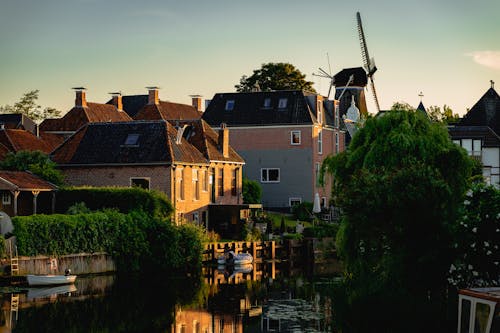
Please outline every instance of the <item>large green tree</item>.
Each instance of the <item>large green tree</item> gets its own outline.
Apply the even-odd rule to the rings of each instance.
[[[31,119],[35,121],[40,121],[49,118],[55,118],[60,117],[61,111],[51,107],[42,108],[37,102],[39,95],[39,90],[33,90],[24,94],[19,101],[14,104],[14,106],[8,105],[0,106],[0,113],[20,113],[25,115]]]
[[[326,159],[322,170],[333,174],[334,184],[333,192],[344,214],[337,237],[338,252],[343,260],[348,291],[348,303],[355,308],[369,310],[367,304],[380,308],[391,305],[423,303],[428,306],[408,309],[405,313],[402,308],[384,309],[374,320],[388,320],[424,312],[430,309],[429,301],[442,301],[441,292],[446,288],[448,270],[453,259],[454,252],[452,234],[471,172],[471,161],[464,150],[450,141],[446,128],[442,124],[431,122],[423,114],[413,111],[391,111],[380,117],[369,118],[353,138],[347,151]],[[402,329],[393,327],[395,332]]]
[[[262,91],[281,90],[304,90],[316,93],[313,87],[313,82],[307,81],[304,74],[303,74],[291,64],[287,63],[264,63],[260,69],[254,70],[252,75],[250,76],[243,75],[240,80],[240,84],[234,86],[238,92],[248,92],[258,90]]]
[[[0,169],[6,170],[23,171],[29,171],[38,176],[56,185],[62,185],[64,177],[60,170],[56,170],[56,164],[49,159],[48,155],[40,151],[20,151],[16,153],[10,152],[6,155],[4,160],[0,162]]]

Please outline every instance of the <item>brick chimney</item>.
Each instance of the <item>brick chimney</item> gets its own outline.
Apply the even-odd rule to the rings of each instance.
[[[115,107],[120,111],[123,111],[123,107],[122,98],[121,92],[117,92],[113,93],[109,93],[112,95],[112,102]]]
[[[82,87],[77,87],[72,89],[75,90],[76,94],[75,105],[75,107],[87,107],[86,94],[86,88]]]
[[[192,106],[199,112],[203,112],[203,99],[201,95],[191,95],[192,99]]]
[[[148,100],[148,105],[158,105],[159,103],[159,92],[158,94],[159,87],[147,87],[149,93]]]
[[[226,124],[225,123],[221,123],[219,132],[218,137],[218,146],[224,157],[229,157],[229,131]]]

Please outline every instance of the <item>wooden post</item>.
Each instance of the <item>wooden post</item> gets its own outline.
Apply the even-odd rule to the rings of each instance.
[[[275,241],[271,241],[271,257],[270,259],[274,260],[275,258]]]
[[[257,258],[257,242],[253,241],[255,242],[252,242],[252,255],[254,259],[254,262]]]
[[[31,191],[33,195],[33,215],[36,215],[37,213],[37,198],[40,192],[41,191],[33,190]]]
[[[18,214],[18,197],[20,193],[20,191],[15,191],[11,192],[13,194],[14,204],[14,216],[17,216]]]

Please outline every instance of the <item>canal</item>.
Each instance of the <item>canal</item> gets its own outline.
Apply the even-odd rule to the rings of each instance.
[[[236,332],[332,332],[332,303],[329,290],[337,278],[330,274],[320,276],[292,267],[286,263],[258,263],[235,270],[224,267],[204,267],[200,277],[168,278],[160,275],[127,277],[110,275],[79,277],[74,286],[64,286],[49,288],[28,288],[3,289],[0,319],[0,332],[171,332],[175,333]]]

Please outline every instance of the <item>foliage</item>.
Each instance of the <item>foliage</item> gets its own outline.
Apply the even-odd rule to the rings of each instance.
[[[451,124],[456,123],[458,122],[460,118],[458,114],[453,114],[453,112],[451,108],[445,104],[442,109],[438,106],[430,106],[427,110],[429,116],[432,121],[441,122],[447,124]]]
[[[60,255],[76,253],[84,253],[107,252],[115,259],[119,271],[157,270],[181,272],[193,271],[197,272],[201,264],[202,245],[205,239],[203,229],[190,224],[177,227],[140,211],[134,211],[128,214],[119,213],[115,209],[85,214],[67,215],[58,214],[48,215],[18,216],[13,218],[14,233],[16,237],[19,254],[28,256],[43,255]]]
[[[308,227],[304,229],[303,233],[304,237],[309,237],[320,238],[331,237],[335,238],[337,234],[339,227],[339,225],[335,223],[319,223],[319,224],[312,227]]]
[[[86,214],[91,212],[89,208],[86,206],[84,202],[78,202],[80,203],[76,203],[68,208],[66,214],[71,215],[82,214]]]
[[[281,219],[280,228],[280,234],[282,234],[286,232],[286,226],[284,217],[282,215]]]
[[[333,193],[344,214],[336,240],[339,254],[343,260],[349,292],[358,297],[399,297],[403,295],[413,295],[414,299],[439,301],[438,294],[447,286],[447,272],[453,257],[452,232],[471,171],[471,162],[465,151],[450,141],[446,128],[440,124],[430,122],[425,116],[418,112],[406,111],[390,111],[382,117],[369,118],[353,138],[347,151],[335,156],[327,157],[321,171],[332,173],[334,177]]]
[[[313,87],[313,82],[305,80],[305,75],[303,74],[291,64],[287,63],[264,63],[260,69],[254,70],[252,75],[250,76],[243,75],[240,80],[240,84],[234,86],[238,92],[249,92],[257,90],[260,91],[288,90],[303,90],[315,93],[316,92]]]
[[[456,259],[450,267],[450,275],[449,279],[450,283],[459,287],[500,286],[500,190],[492,186],[487,186],[481,183],[473,185],[471,190],[467,192],[463,205],[464,212],[455,230],[457,254]]]
[[[66,187],[59,190],[57,195],[56,206],[56,211],[62,213],[68,211],[69,207],[77,203],[83,202],[90,210],[94,211],[109,208],[117,209],[124,214],[134,210],[140,210],[148,213],[152,216],[160,218],[169,218],[173,212],[173,208],[166,195],[160,192],[151,190],[147,190],[137,187],[126,188],[112,187]]]
[[[242,188],[243,202],[247,204],[257,204],[261,202],[262,192],[262,188],[258,182],[257,181],[249,180],[248,178],[244,177],[242,183]]]
[[[284,235],[283,234],[283,239],[286,240],[302,240],[304,236],[302,234],[296,233],[288,233]]]
[[[39,90],[33,90],[24,94],[19,101],[14,104],[14,106],[6,105],[0,108],[0,113],[20,113],[25,115],[31,119],[36,122],[44,119],[51,118],[55,118],[60,117],[61,111],[51,107],[47,107],[42,109],[40,105],[37,105],[37,101],[39,96]]]
[[[40,151],[31,151],[23,150],[16,153],[8,152],[4,160],[0,162],[0,168],[4,170],[25,171],[29,171],[43,179],[57,185],[63,185],[64,175],[58,170],[56,168],[56,164],[49,159],[48,155]]]
[[[312,217],[313,202],[303,202],[301,203],[293,206],[292,209],[292,213],[294,218],[298,220],[311,221]]]

